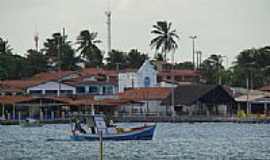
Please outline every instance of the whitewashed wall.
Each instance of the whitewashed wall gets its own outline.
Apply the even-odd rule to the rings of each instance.
[[[36,91],[41,90],[43,95],[44,93],[45,95],[45,91],[48,90],[57,90],[57,94],[59,95],[59,84],[58,82],[50,81],[45,83],[44,83],[31,87],[27,88],[27,93],[30,93],[30,91]],[[76,88],[72,86],[61,83],[61,90],[72,90],[72,94],[76,94]]]
[[[125,88],[130,88],[132,87],[137,88],[141,88],[145,87],[144,81],[146,76],[150,78],[150,86],[148,87],[156,87],[157,85],[157,71],[155,70],[153,65],[147,60],[144,63],[137,72],[133,72],[119,73],[118,78],[119,92],[123,92]]]
[[[167,113],[168,109],[167,110],[166,106],[160,105],[161,103],[161,101],[157,100],[154,100],[150,101],[141,101],[145,104],[139,105],[141,104],[132,104],[124,105],[120,106],[118,110],[119,112],[124,111],[132,115],[133,114],[145,114],[149,113],[156,114],[161,114],[165,115]]]

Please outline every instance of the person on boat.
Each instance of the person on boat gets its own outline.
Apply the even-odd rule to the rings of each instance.
[[[87,122],[88,127],[91,129],[91,133],[94,134],[96,134],[94,121],[94,117],[90,117]]]
[[[108,127],[116,127],[116,126],[113,121],[112,118],[109,122]]]
[[[79,120],[78,119],[75,123],[75,130],[79,130],[78,131],[85,134],[86,132],[81,126],[81,124]]]

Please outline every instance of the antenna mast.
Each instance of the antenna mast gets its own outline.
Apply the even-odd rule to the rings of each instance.
[[[35,25],[35,29],[34,40],[35,49],[38,53],[39,49],[39,35],[37,27],[37,25]]]
[[[38,53],[39,47],[38,49],[39,45],[38,47],[39,43],[38,45],[39,37],[39,36],[37,32],[36,33],[34,36],[35,48]]]
[[[106,12],[105,13],[106,17],[107,15],[107,23],[106,21],[107,27],[107,35],[108,33],[107,38],[107,53],[108,55],[111,51],[111,15],[110,4],[110,0],[108,0],[108,8]]]

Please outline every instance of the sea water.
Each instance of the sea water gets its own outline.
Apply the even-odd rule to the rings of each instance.
[[[158,123],[153,141],[104,141],[104,160],[185,160],[197,159],[202,160],[212,159],[229,160],[239,159],[250,160],[270,160],[270,124],[248,124],[226,123]],[[99,142],[83,142],[72,141],[69,139],[70,129],[70,125],[46,125],[42,127],[30,128],[23,128],[19,126],[0,126],[0,159],[7,160],[58,160],[99,160]],[[132,126],[136,124],[121,124],[127,126]]]

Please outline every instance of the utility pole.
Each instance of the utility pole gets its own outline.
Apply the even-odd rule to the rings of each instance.
[[[59,91],[58,96],[61,96],[61,77],[62,79],[61,71],[62,73],[61,68],[61,63],[62,65],[61,60],[61,45],[63,49],[63,47],[65,43],[65,28],[63,28],[62,32],[63,36],[62,34],[62,40],[61,38],[61,34],[58,38],[58,71],[59,77],[58,81],[59,87]]]
[[[249,98],[249,77],[247,77],[246,82],[247,94],[246,107],[246,113],[249,114],[250,112]]]
[[[199,63],[200,68],[201,67],[202,59],[202,52],[200,50]]]
[[[202,52],[200,51],[196,51],[197,59],[197,69],[199,69],[201,64],[201,58]]]
[[[195,35],[191,36],[188,38],[192,39],[192,46],[193,60],[194,70],[196,70],[195,59],[195,39],[198,37]]]
[[[175,117],[175,108],[174,110],[175,102],[175,90],[174,89],[175,81],[174,66],[175,65],[174,62],[174,52],[172,52],[172,58],[171,56],[172,60],[171,59],[172,63],[172,72],[171,70],[172,75],[171,78],[172,76],[172,81],[173,85],[172,83],[171,94],[171,100],[172,110],[171,108],[172,112],[172,116]]]
[[[106,21],[107,27],[107,35],[108,33],[107,38],[107,53],[108,55],[111,51],[111,16],[112,14],[110,8],[110,0],[108,0],[108,8],[106,12],[105,13],[106,17],[107,15],[107,23]]]

